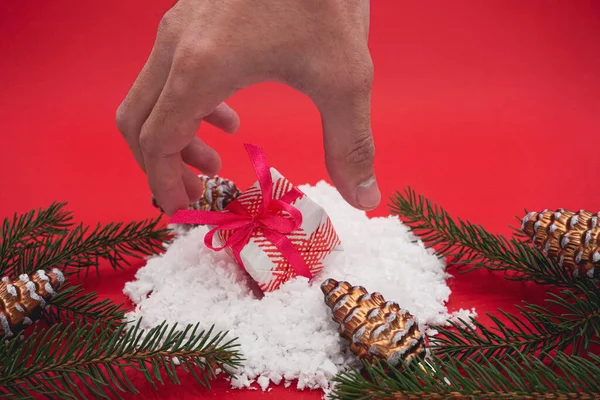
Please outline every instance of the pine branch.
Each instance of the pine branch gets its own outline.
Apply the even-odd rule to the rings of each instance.
[[[570,347],[573,354],[583,355],[588,353],[590,344],[600,338],[600,293],[595,289],[580,285],[577,296],[570,290],[563,290],[559,295],[551,293],[546,301],[549,307],[544,307],[524,302],[524,307],[518,307],[520,316],[498,310],[507,322],[488,314],[493,322],[493,327],[486,327],[472,318],[459,324],[451,322],[452,328],[434,327],[440,334],[432,339],[431,349],[441,356],[447,356],[461,360],[471,357],[489,358],[494,357],[500,359],[520,353],[531,355],[551,354],[557,351],[565,351]]]
[[[125,309],[122,304],[115,304],[109,300],[98,300],[98,296],[96,292],[84,293],[83,287],[79,285],[75,286],[67,286],[62,287],[53,298],[48,309],[42,312],[41,317],[50,324],[59,323],[66,325],[73,322],[76,327],[80,327],[97,322],[102,324],[102,329],[113,329],[120,325],[124,319]]]
[[[0,275],[5,275],[7,271],[15,262],[18,256],[25,246],[29,247],[33,247],[41,245],[41,240],[59,234],[64,234],[72,225],[72,214],[64,209],[66,203],[58,203],[54,202],[49,207],[31,211],[21,215],[15,214],[12,219],[5,218],[0,229]]]
[[[97,225],[92,231],[90,227],[79,225],[65,234],[41,238],[41,245],[33,247],[24,247],[19,256],[19,262],[12,266],[8,272],[12,275],[32,272],[39,269],[47,269],[55,267],[61,269],[67,274],[80,273],[83,269],[87,275],[90,267],[95,267],[97,273],[100,260],[107,260],[114,270],[128,264],[127,257],[152,255],[163,250],[163,244],[171,239],[168,229],[158,229],[159,219],[147,220],[125,224],[121,223],[111,223],[104,226]]]
[[[121,397],[119,393],[139,393],[128,377],[132,369],[143,373],[145,379],[155,387],[157,383],[163,384],[166,378],[172,382],[179,384],[177,369],[191,373],[202,386],[210,386],[209,381],[215,377],[217,368],[232,367],[239,365],[241,359],[233,341],[224,341],[227,333],[199,332],[198,326],[189,325],[182,330],[164,323],[147,331],[140,329],[139,322],[135,327],[123,324],[112,330],[101,330],[102,324],[96,323],[80,327],[72,326],[66,329],[60,325],[54,325],[44,332],[35,332],[25,340],[12,339],[0,348],[0,397],[30,399],[39,394],[52,398],[68,399]],[[88,396],[82,389],[87,390]]]
[[[404,194],[398,192],[392,199],[391,212],[401,217],[404,222],[426,247],[435,247],[437,256],[448,258],[451,264],[458,267],[471,266],[466,272],[480,268],[484,268],[495,271],[509,271],[513,273],[508,279],[533,281],[537,283],[554,285],[565,288],[576,288],[584,278],[575,278],[569,270],[558,265],[557,260],[547,257],[538,249],[515,238],[508,240],[503,236],[490,233],[481,226],[460,220],[454,221],[446,211],[421,195],[417,195],[411,188],[406,188]]]
[[[370,365],[364,362],[364,372],[352,371],[343,373],[334,379],[337,383],[331,396],[334,399],[376,399],[374,400],[475,398],[498,399],[600,399],[600,381],[594,377],[600,376],[600,357],[592,354],[590,359],[558,353],[552,361],[553,369],[535,357],[518,354],[508,359],[483,358],[480,362],[474,360],[460,361],[455,359],[443,360],[436,358],[424,363],[413,363],[401,371],[386,364]]]

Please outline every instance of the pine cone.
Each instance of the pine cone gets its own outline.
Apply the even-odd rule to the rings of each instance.
[[[0,337],[10,338],[17,332],[29,325],[38,317],[40,313],[46,306],[55,293],[64,281],[64,277],[61,271],[53,268],[52,272],[46,273],[42,270],[37,271],[35,274],[31,275],[24,274],[20,275],[18,280],[13,281],[7,277],[2,278],[0,282],[0,328]]]
[[[325,302],[333,310],[333,320],[340,324],[340,332],[343,337],[350,341],[350,348],[359,358],[371,361],[374,357],[386,360],[392,365],[409,362],[413,359],[423,357],[426,351],[423,333],[419,329],[417,320],[407,311],[400,308],[396,302],[386,301],[380,293],[368,293],[365,288],[351,285],[347,282],[338,282],[333,279],[328,279],[320,286],[325,296]]]
[[[600,228],[599,224],[600,212],[595,214],[582,210],[576,213],[562,209],[554,211],[545,210],[540,213],[530,212],[524,217],[521,229],[544,253],[558,259],[559,265],[564,266],[572,270],[575,276],[583,274],[591,278],[600,276]]]
[[[208,211],[223,211],[227,206],[230,203],[238,197],[241,193],[233,182],[216,176],[214,177],[199,175],[203,186],[203,197],[196,202],[191,204],[188,209]],[[153,195],[152,200],[152,204],[156,207],[161,209]]]

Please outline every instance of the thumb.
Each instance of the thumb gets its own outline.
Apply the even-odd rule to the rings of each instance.
[[[347,202],[356,208],[364,210],[371,210],[377,207],[382,199],[376,180],[373,166],[375,150],[372,134],[370,114],[372,75],[370,71],[342,90],[333,90],[337,93],[327,93],[325,102],[317,102],[322,118],[326,165],[331,179],[338,190]]]

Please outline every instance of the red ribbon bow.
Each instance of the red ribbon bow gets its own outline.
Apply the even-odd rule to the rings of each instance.
[[[176,224],[203,224],[216,226],[206,234],[204,241],[208,248],[218,251],[230,246],[234,257],[239,264],[243,266],[240,255],[242,249],[248,242],[252,233],[256,230],[261,230],[263,234],[283,255],[294,269],[297,275],[306,277],[310,279],[312,275],[304,259],[286,235],[297,229],[302,224],[302,213],[290,204],[303,194],[295,186],[279,199],[273,199],[272,194],[273,183],[268,163],[262,149],[256,145],[244,144],[250,158],[258,179],[262,194],[262,201],[259,210],[255,213],[251,214],[236,200],[230,203],[223,212],[191,210],[179,210],[170,218],[169,223]],[[220,230],[233,232],[222,247],[213,247],[214,236]]]

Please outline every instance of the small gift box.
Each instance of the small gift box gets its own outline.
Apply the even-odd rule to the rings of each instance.
[[[210,248],[217,251],[223,249],[239,263],[258,284],[265,293],[275,290],[285,282],[297,276],[304,276],[310,279],[322,270],[324,260],[334,252],[341,249],[339,238],[325,210],[303,193],[275,169],[268,166],[264,155],[259,147],[252,145],[245,145],[259,180],[244,191],[221,212],[196,210],[180,210],[171,218],[170,223],[183,224],[199,224],[208,225],[211,229],[205,237],[205,244]]]

